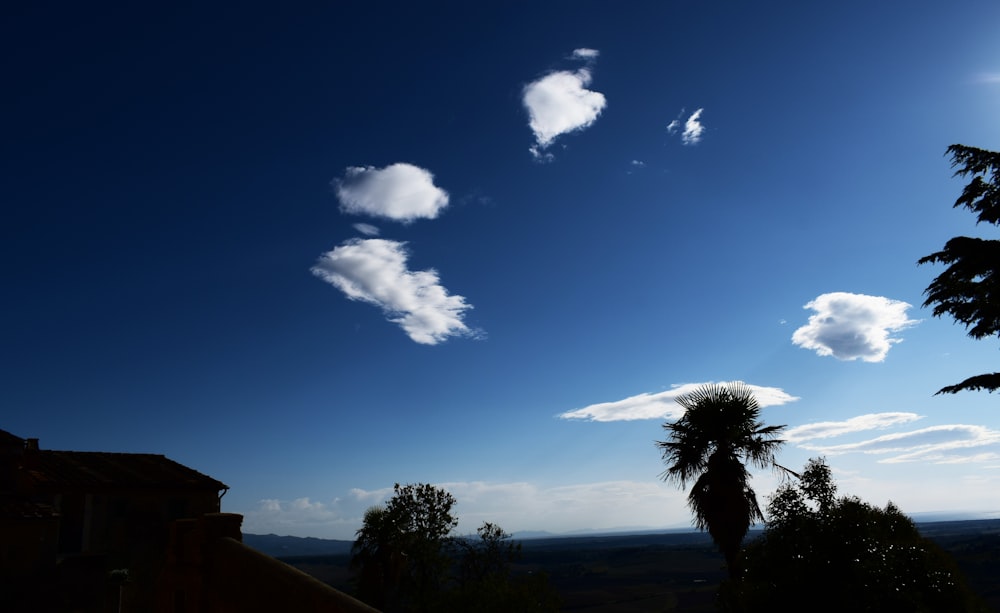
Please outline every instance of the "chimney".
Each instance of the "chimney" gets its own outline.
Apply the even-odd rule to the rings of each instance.
[[[30,470],[35,469],[37,465],[37,455],[39,451],[39,438],[26,438],[24,446],[24,452],[22,456],[22,468]]]

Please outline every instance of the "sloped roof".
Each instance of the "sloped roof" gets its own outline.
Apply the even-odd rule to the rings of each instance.
[[[159,454],[117,453],[40,450],[33,453],[31,461],[25,462],[27,475],[36,487],[49,489],[93,491],[131,489],[158,490],[199,490],[216,492],[229,488],[223,483]]]
[[[20,449],[24,447],[25,440],[7,431],[0,429],[0,449],[11,448],[16,448]]]

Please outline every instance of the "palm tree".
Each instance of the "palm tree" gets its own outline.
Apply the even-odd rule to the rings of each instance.
[[[725,384],[707,384],[690,393],[679,396],[676,400],[686,411],[677,421],[662,426],[669,434],[669,440],[656,442],[668,467],[661,476],[667,481],[674,481],[684,488],[690,480],[694,483],[688,498],[696,526],[701,530],[707,530],[725,558],[730,578],[738,582],[740,575],[738,561],[741,544],[751,524],[764,519],[754,491],[749,484],[750,477],[745,462],[763,468],[773,464],[776,451],[784,441],[774,438],[785,426],[765,426],[759,419],[759,407],[750,387],[740,382]]]
[[[401,538],[399,531],[387,509],[383,506],[373,506],[365,511],[362,528],[356,532],[356,539],[352,547],[351,569],[357,576],[357,596],[363,601],[380,609],[386,609],[394,604],[406,564],[405,554],[401,550]]]

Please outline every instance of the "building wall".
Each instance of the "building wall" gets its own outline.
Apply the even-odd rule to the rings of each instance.
[[[375,609],[282,562],[248,547],[241,542],[240,524],[243,518],[239,515],[218,513],[195,520],[184,520],[175,522],[165,568],[160,580],[158,604],[160,613],[244,613],[250,611],[293,611],[300,613],[378,613]]]
[[[0,575],[5,579],[12,579],[51,571],[55,567],[59,522],[55,516],[47,518],[0,518]]]

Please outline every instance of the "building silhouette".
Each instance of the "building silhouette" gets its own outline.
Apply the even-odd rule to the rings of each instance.
[[[221,513],[221,499],[229,488],[224,483],[158,454],[66,451],[40,449],[38,438],[23,439],[0,429],[0,611],[38,611],[216,613],[243,611],[374,611],[363,604],[281,562],[242,544],[241,515]]]

